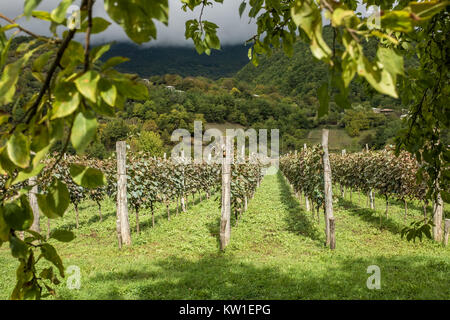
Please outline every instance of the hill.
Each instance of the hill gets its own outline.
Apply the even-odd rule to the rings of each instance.
[[[115,43],[109,52],[104,55],[103,59],[107,59],[114,56],[124,56],[130,58],[130,61],[119,66],[117,69],[122,72],[135,73],[144,78],[148,78],[155,75],[173,74],[177,74],[184,77],[191,76],[202,76],[212,79],[216,79],[224,77],[230,77],[240,70],[249,62],[247,54],[248,48],[242,45],[225,46],[219,51],[213,50],[210,56],[204,55],[199,55],[194,48],[186,47],[149,47],[145,48],[129,43]]]
[[[299,41],[294,44],[294,55],[291,57],[286,56],[281,49],[276,51],[270,56],[262,56],[258,68],[249,63],[237,73],[235,77],[238,81],[243,81],[255,85],[253,86],[263,85],[271,87],[284,95],[299,97],[305,100],[310,99],[315,99],[317,89],[323,83],[328,81],[328,66],[322,62],[315,59],[311,53],[309,46]],[[352,104],[368,104],[372,107],[393,108],[400,108],[400,101],[377,93],[360,80],[356,78],[351,82],[350,98]],[[369,57],[374,57],[376,54],[376,43],[372,41],[364,44],[364,49]],[[324,27],[324,39],[331,47],[332,39],[332,35],[330,27]]]

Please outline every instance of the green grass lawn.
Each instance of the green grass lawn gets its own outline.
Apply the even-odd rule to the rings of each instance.
[[[450,299],[450,249],[426,239],[421,243],[410,243],[400,237],[399,231],[407,222],[403,222],[403,204],[392,203],[389,218],[383,220],[383,227],[380,231],[378,213],[384,213],[384,199],[377,199],[377,213],[365,208],[365,198],[353,194],[353,202],[341,199],[335,205],[337,249],[333,252],[324,247],[324,224],[322,211],[320,224],[294,196],[282,175],[266,176],[237,227],[232,228],[231,243],[224,253],[219,252],[218,234],[220,215],[219,202],[213,198],[189,207],[188,213],[172,214],[171,221],[167,221],[164,208],[159,208],[155,228],[151,227],[151,214],[142,211],[140,236],[133,232],[133,245],[119,252],[115,233],[115,204],[109,200],[104,203],[104,222],[99,222],[96,206],[91,202],[83,202],[80,213],[81,228],[75,230],[74,211],[69,211],[61,221],[52,221],[54,227],[74,230],[78,238],[67,244],[55,243],[66,267],[76,264],[81,270],[81,290],[69,290],[64,281],[57,289],[57,299]],[[0,298],[7,299],[14,285],[14,271],[18,263],[11,257],[5,244],[0,250]],[[381,268],[381,290],[370,290],[366,287],[367,269],[372,264]],[[421,216],[422,209],[411,204],[409,210],[411,215]],[[135,229],[135,220],[130,211],[130,226]],[[45,231],[45,220],[41,225]]]

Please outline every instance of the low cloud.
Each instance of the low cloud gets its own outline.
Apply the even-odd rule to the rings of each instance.
[[[244,14],[242,18],[239,17],[238,10],[241,1],[237,0],[225,0],[223,4],[216,3],[212,6],[205,7],[203,19],[216,23],[219,27],[218,34],[223,45],[243,43],[256,33],[256,25],[254,21],[250,22],[248,17]],[[198,18],[200,11],[198,7],[194,12],[189,11],[185,12],[181,9],[182,5],[181,0],[169,0],[169,6],[170,10],[168,27],[158,22],[157,21],[158,39],[144,45],[177,46],[192,46],[192,41],[184,39],[185,27],[185,22],[190,19]],[[93,36],[94,42],[118,41],[129,41],[125,33],[119,25],[113,23],[103,34]],[[18,1],[0,0],[0,12],[9,17],[13,18],[19,16],[23,11],[24,0]],[[36,33],[50,36],[49,27],[50,23],[32,18],[28,19],[22,18],[17,20],[17,22]],[[44,0],[36,10],[51,11],[61,0]],[[94,15],[103,17],[111,22],[104,9],[102,0],[98,0],[94,8]],[[81,0],[77,0],[73,4],[80,4]],[[0,21],[1,25],[5,21]],[[62,32],[62,28],[57,31]]]

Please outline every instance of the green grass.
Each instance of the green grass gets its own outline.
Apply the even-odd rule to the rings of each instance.
[[[345,130],[336,126],[330,126],[329,141],[329,147],[330,151],[334,151],[339,152],[343,149],[345,149],[349,152],[356,152],[362,149],[359,142],[367,135],[370,134],[375,135],[376,130],[373,129],[369,130],[362,131],[358,137],[350,137]],[[308,137],[302,140],[302,143],[306,143],[310,145],[320,144],[322,137],[322,128],[314,129],[309,132]]]
[[[57,299],[450,299],[450,249],[429,240],[412,244],[400,237],[399,231],[404,224],[402,204],[391,204],[390,219],[385,219],[380,231],[378,213],[384,212],[383,199],[377,199],[377,213],[365,208],[365,198],[353,195],[353,202],[341,199],[335,206],[337,247],[334,252],[324,247],[323,212],[319,224],[295,197],[280,174],[266,176],[237,227],[232,228],[231,243],[224,253],[219,252],[218,234],[220,215],[219,203],[214,198],[189,207],[188,213],[172,214],[171,221],[167,221],[164,207],[158,209],[156,226],[152,229],[150,213],[144,211],[141,216],[141,235],[133,234],[133,247],[118,251],[115,233],[115,207],[112,201],[104,201],[105,221],[98,222],[96,206],[90,202],[82,203],[80,214],[81,228],[75,231],[77,238],[70,244],[56,244],[66,266],[77,265],[81,270],[81,290],[68,290],[64,282],[57,289]],[[0,298],[7,299],[14,285],[14,271],[18,263],[12,258],[4,245],[0,250]],[[370,290],[366,287],[367,269],[371,265],[378,265],[381,270],[381,290]],[[57,222],[57,228],[74,229],[74,211],[69,211],[63,220]],[[410,215],[421,215],[421,209],[410,206]],[[135,229],[134,215],[130,215],[130,226]]]

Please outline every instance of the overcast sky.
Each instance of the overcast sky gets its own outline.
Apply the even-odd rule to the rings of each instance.
[[[256,26],[253,22],[249,25],[249,18],[244,14],[242,19],[239,17],[238,10],[241,0],[225,0],[224,4],[214,3],[214,6],[205,8],[204,15],[204,19],[211,21],[219,25],[219,34],[222,44],[233,44],[242,43],[256,33]],[[149,44],[168,45],[191,45],[191,40],[187,41],[184,38],[185,26],[185,22],[190,19],[198,17],[199,13],[199,8],[193,13],[189,11],[185,12],[181,9],[182,4],[180,0],[169,0],[170,11],[169,18],[169,26],[167,27],[158,22],[158,40],[152,42]],[[0,12],[4,14],[8,17],[15,17],[23,12],[24,0],[0,0]],[[127,36],[117,24],[113,23],[105,32],[100,35],[93,35],[94,41],[126,40]],[[31,18],[28,20],[24,18],[17,20],[20,24],[36,33],[49,35],[49,23]],[[51,11],[60,0],[43,0],[36,10]],[[100,0],[96,3],[94,12],[96,16],[101,16],[112,22],[106,14],[103,7],[103,1]],[[82,0],[77,0],[73,3],[79,4]],[[0,20],[0,25],[5,23]]]

